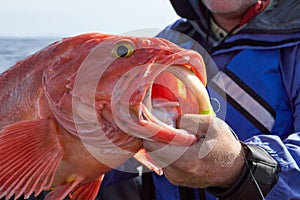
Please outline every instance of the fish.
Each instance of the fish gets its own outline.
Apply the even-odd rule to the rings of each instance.
[[[185,113],[212,113],[208,95],[205,89],[206,81],[205,65],[201,56],[196,52],[182,48],[164,39],[160,38],[123,36],[99,33],[84,33],[57,41],[43,48],[32,55],[18,62],[0,75],[0,153],[0,198],[16,199],[23,195],[25,199],[33,194],[37,196],[44,190],[51,190],[44,199],[49,200],[58,200],[66,198],[92,200],[96,198],[105,173],[119,166],[127,160],[133,157],[151,170],[161,175],[163,171],[143,147],[143,140],[152,140],[187,146],[195,143],[198,139],[195,135],[176,127],[178,117]]]

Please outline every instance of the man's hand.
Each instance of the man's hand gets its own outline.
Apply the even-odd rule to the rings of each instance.
[[[199,141],[193,145],[188,147],[184,147],[157,142],[144,141],[144,146],[150,154],[163,168],[163,170],[168,180],[175,185],[203,188],[211,186],[215,186],[227,188],[239,177],[245,163],[244,155],[246,153],[242,147],[241,144],[233,134],[227,124],[223,121],[211,115],[201,115],[187,114],[182,116],[178,123],[180,129],[184,129],[199,136]]]

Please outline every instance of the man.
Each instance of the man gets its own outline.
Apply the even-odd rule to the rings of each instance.
[[[183,17],[164,30],[159,35],[183,47],[198,50],[203,56],[206,63],[208,75],[208,89],[212,98],[217,100],[221,109],[227,108],[224,112],[215,112],[218,118],[206,115],[183,115],[179,121],[179,127],[190,131],[196,134],[204,134],[208,137],[212,137],[213,145],[209,147],[207,140],[200,139],[198,143],[191,146],[180,158],[163,169],[166,178],[147,174],[143,174],[143,188],[146,193],[153,196],[142,195],[142,199],[170,200],[197,199],[241,199],[253,200],[262,199],[278,200],[291,199],[300,199],[300,91],[300,0],[170,0],[178,15]],[[163,162],[175,153],[183,151],[181,146],[168,145],[164,152],[154,157],[158,162]],[[154,151],[161,148],[164,144],[157,142],[144,142],[145,148],[149,151]],[[212,61],[200,47],[199,43],[208,52],[216,65],[217,71],[213,66]],[[203,146],[209,148],[209,152],[201,156],[201,150]],[[237,134],[238,141],[233,135]]]
[[[182,116],[180,127],[198,134],[205,132],[209,134],[214,134],[216,142],[214,146],[206,157],[200,158],[197,149],[206,144],[201,140],[190,148],[183,156],[170,165],[164,168],[164,172],[168,180],[176,185],[187,186],[191,188],[202,188],[221,199],[300,199],[300,80],[300,2],[295,0],[170,0],[176,11],[182,18],[158,35],[187,48],[194,48],[193,44],[184,39],[180,38],[180,34],[170,31],[175,30],[192,38],[207,50],[216,64],[219,71],[209,69],[211,63],[207,63],[209,78],[209,91],[221,100],[226,98],[227,107],[225,121],[208,116],[194,115]],[[209,194],[189,189],[177,189],[168,184],[163,178],[153,175],[153,180],[155,187],[156,199],[185,199],[214,199]],[[173,153],[182,148],[170,145],[164,154],[160,154],[156,159],[161,162]],[[147,151],[153,151],[161,148],[163,144],[156,142],[144,142]],[[232,135],[231,128],[243,143],[237,143]],[[216,80],[222,80],[224,87]]]

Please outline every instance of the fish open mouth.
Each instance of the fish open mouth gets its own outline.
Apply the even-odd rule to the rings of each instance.
[[[206,75],[204,70],[201,71],[193,66],[189,62],[183,63],[178,63],[174,62],[169,65],[153,63],[149,65],[140,66],[130,71],[120,79],[113,93],[112,109],[116,123],[127,134],[147,140],[154,140],[168,143],[184,145],[190,145],[197,141],[197,136],[177,127],[177,121],[180,115],[188,113],[199,114],[209,114],[213,112],[210,104],[209,97],[205,88],[205,80],[202,80]],[[200,69],[205,69],[202,61]]]

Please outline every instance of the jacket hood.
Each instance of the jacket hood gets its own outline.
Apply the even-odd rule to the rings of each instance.
[[[299,31],[300,29],[300,0],[271,0],[268,6],[265,11],[259,14],[252,19],[243,29],[243,31],[256,31],[277,33]],[[208,20],[209,16],[209,12],[205,6],[203,5],[201,0],[170,0],[172,5],[174,9],[178,15],[189,20],[197,20],[202,26],[207,27]]]

